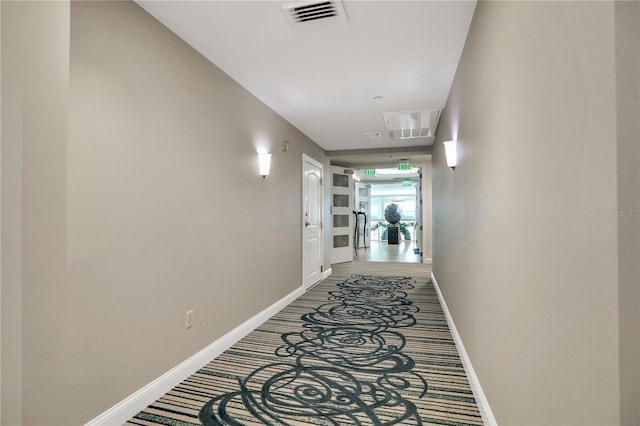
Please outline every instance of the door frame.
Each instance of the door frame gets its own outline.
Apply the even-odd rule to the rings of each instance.
[[[324,273],[324,262],[325,260],[324,245],[324,165],[307,154],[303,153],[302,155],[301,172],[301,207],[300,216],[301,220],[300,224],[301,234],[302,253],[301,260],[301,268],[302,286],[306,291],[315,284],[305,286],[305,273],[304,269],[305,253],[305,237],[304,233],[305,229],[305,202],[304,198],[305,194],[305,163],[308,163],[320,169],[320,210],[321,214],[320,221],[320,240],[321,280]]]

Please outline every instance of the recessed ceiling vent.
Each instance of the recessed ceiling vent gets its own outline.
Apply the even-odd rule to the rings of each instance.
[[[430,110],[426,110],[395,112],[383,113],[385,124],[388,134],[389,139],[396,140],[400,140],[422,138],[431,138],[434,136],[440,113],[440,109],[434,109]]]
[[[340,0],[323,1],[301,1],[293,2],[282,5],[284,11],[291,24],[295,27],[305,23],[332,20],[338,20],[347,21],[347,16],[342,3]]]

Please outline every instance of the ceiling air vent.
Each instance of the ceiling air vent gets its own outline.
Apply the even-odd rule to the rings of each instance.
[[[389,139],[395,140],[399,140],[421,138],[429,138],[434,136],[440,113],[439,109],[427,110],[396,112],[383,113],[385,124],[388,134]]]
[[[281,5],[291,24],[296,27],[301,24],[315,21],[334,20],[341,20],[346,21],[347,17],[341,1],[336,0],[330,1],[301,1],[293,2]]]

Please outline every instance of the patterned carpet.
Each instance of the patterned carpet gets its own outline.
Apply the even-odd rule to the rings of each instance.
[[[436,294],[428,277],[429,269],[423,264],[352,262],[333,266],[333,274],[129,421],[127,425],[188,425],[192,424],[217,425],[364,425],[483,424]]]

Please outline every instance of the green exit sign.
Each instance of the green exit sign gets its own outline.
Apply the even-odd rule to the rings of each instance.
[[[408,161],[400,161],[398,164],[398,170],[410,170],[410,162]]]
[[[372,169],[365,169],[365,175],[368,176],[375,176],[376,174],[376,172],[374,168],[370,168]]]

